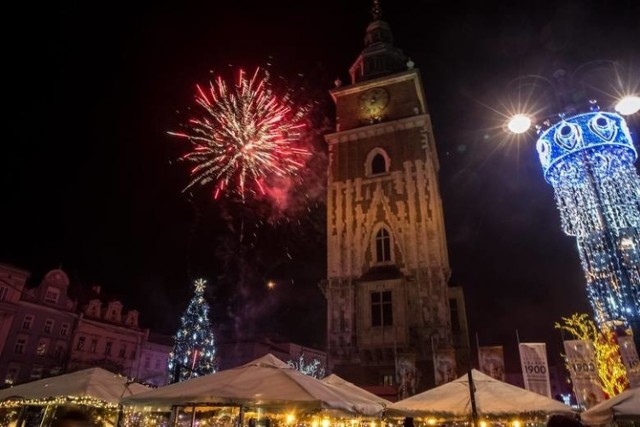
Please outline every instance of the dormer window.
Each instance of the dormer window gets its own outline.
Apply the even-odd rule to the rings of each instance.
[[[127,314],[125,322],[127,326],[136,327],[138,326],[138,312],[134,310],[130,310]]]
[[[89,305],[86,309],[86,313],[87,315],[92,317],[99,318],[101,317],[101,304],[100,300],[94,299],[89,302]]]
[[[389,173],[390,162],[390,158],[386,152],[386,151],[381,148],[375,148],[370,151],[367,157],[365,165],[365,175],[369,177],[374,176],[385,174]]]
[[[118,301],[111,301],[108,305],[106,312],[106,317],[109,321],[116,322],[121,322],[122,320],[121,314],[122,308],[122,304]]]
[[[47,303],[53,304],[57,304],[60,294],[60,289],[55,287],[48,287],[45,296],[44,301]]]

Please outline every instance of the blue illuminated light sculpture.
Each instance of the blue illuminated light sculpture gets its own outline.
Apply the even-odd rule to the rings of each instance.
[[[569,116],[559,115],[559,121],[546,129],[538,128],[537,150],[546,181],[554,188],[556,203],[560,212],[563,231],[568,235],[576,237],[578,250],[586,281],[588,296],[598,323],[608,328],[627,327],[631,326],[637,338],[640,315],[640,180],[634,165],[637,155],[628,127],[623,117],[615,113],[601,112],[593,102],[590,112]]]

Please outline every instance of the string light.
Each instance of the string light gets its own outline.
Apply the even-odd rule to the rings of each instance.
[[[599,325],[610,328],[620,325],[628,326],[631,320],[640,320],[640,181],[634,165],[637,155],[625,119],[618,114],[598,111],[594,107],[591,112],[577,115],[567,118],[562,115],[560,121],[541,133],[537,143],[537,149],[546,180],[553,186],[557,205],[560,212],[563,231],[567,234],[576,237],[578,250],[587,285],[587,293]]]

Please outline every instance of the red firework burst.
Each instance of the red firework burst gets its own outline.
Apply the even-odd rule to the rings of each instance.
[[[268,74],[258,68],[250,78],[240,69],[237,83],[229,85],[220,77],[211,82],[207,92],[197,85],[196,102],[200,108],[200,115],[189,120],[187,133],[169,132],[169,134],[188,139],[194,148],[181,159],[197,164],[191,169],[191,180],[185,190],[194,186],[214,183],[214,199],[224,192],[240,195],[244,201],[246,194],[265,194],[264,181],[272,177],[292,177],[305,163],[304,158],[310,155],[309,151],[298,146],[305,126],[303,122],[307,109],[295,106],[289,96],[277,96],[270,84]]]

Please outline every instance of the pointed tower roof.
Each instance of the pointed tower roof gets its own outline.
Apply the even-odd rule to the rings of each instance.
[[[372,15],[372,22],[367,26],[365,37],[365,47],[350,69],[352,83],[356,83],[362,81],[380,77],[402,71],[406,69],[407,58],[402,51],[393,45],[393,37],[389,24],[382,20],[382,9],[380,4],[380,0],[373,0]]]

